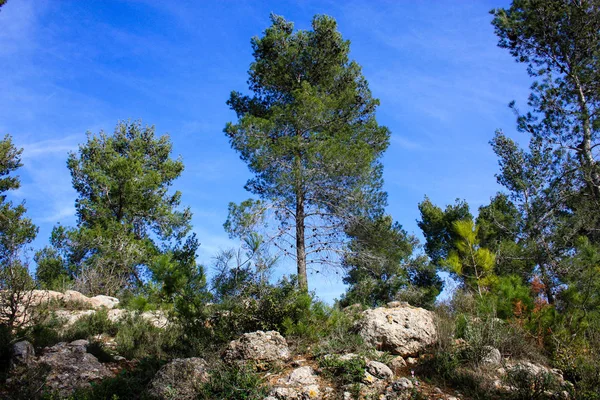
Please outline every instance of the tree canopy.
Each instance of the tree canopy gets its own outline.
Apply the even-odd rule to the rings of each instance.
[[[376,122],[375,111],[379,103],[372,95],[357,63],[349,59],[350,43],[343,39],[333,18],[326,16],[316,16],[312,22],[312,31],[294,31],[294,25],[280,16],[271,15],[272,25],[266,29],[263,36],[252,39],[254,61],[250,66],[248,82],[251,96],[233,91],[227,104],[237,113],[238,122],[227,124],[225,131],[233,147],[255,175],[246,185],[246,189],[269,204],[280,224],[276,242],[284,253],[295,258],[300,286],[307,289],[307,263],[323,263],[337,257],[340,243],[344,241],[343,228],[348,219],[369,213],[380,212],[385,203],[385,194],[381,192],[382,176],[381,156],[389,144],[389,130]]]
[[[115,293],[127,286],[140,287],[150,277],[159,276],[162,288],[172,293],[175,289],[169,287],[193,273],[197,267],[195,263],[195,253],[199,244],[194,236],[189,236],[191,216],[189,208],[179,209],[181,197],[180,191],[171,191],[172,182],[183,172],[183,161],[171,159],[172,146],[168,136],[155,137],[154,127],[143,126],[140,122],[120,122],[112,135],[101,132],[97,135],[89,133],[87,142],[80,146],[78,153],[70,153],[67,163],[78,198],[75,205],[78,218],[78,228],[56,227],[52,234],[51,243],[53,248],[42,250],[36,256],[44,274],[57,278],[57,264],[64,264],[63,273],[76,281],[77,288],[90,293]]]

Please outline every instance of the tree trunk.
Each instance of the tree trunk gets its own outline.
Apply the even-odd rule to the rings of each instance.
[[[596,162],[593,156],[592,149],[592,130],[589,111],[586,98],[578,77],[574,76],[575,82],[578,91],[580,114],[582,124],[583,136],[582,140],[578,147],[580,164],[583,170],[585,180],[596,202],[600,201],[600,175],[598,172]]]
[[[296,213],[295,217],[296,223],[296,243],[297,265],[297,269],[298,281],[300,289],[308,293],[308,291],[306,261],[305,232],[305,221],[304,196],[299,189],[296,200]]]

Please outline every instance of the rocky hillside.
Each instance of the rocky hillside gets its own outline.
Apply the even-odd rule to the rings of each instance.
[[[156,358],[149,367],[148,354],[133,354],[122,342],[128,340],[155,340],[176,328],[162,312],[134,312],[117,308],[120,300],[103,296],[88,298],[76,292],[64,293],[36,293],[38,306],[52,304],[50,313],[61,325],[53,332],[63,332],[54,338],[59,341],[36,349],[30,341],[20,340],[11,345],[10,363],[2,393],[3,398],[82,398],[207,399],[211,398],[278,399],[467,399],[485,392],[491,398],[525,398],[532,395],[566,399],[574,397],[572,385],[564,380],[561,372],[531,360],[514,358],[491,346],[484,346],[479,362],[463,375],[476,375],[479,382],[478,391],[453,384],[440,375],[439,365],[442,336],[439,319],[433,312],[398,302],[389,303],[387,307],[363,310],[358,307],[349,307],[342,312],[353,321],[346,332],[320,340],[304,341],[294,336],[286,338],[276,331],[258,331],[246,333],[222,346],[213,346],[194,357]],[[105,332],[95,332],[84,339],[66,341],[75,326],[104,320],[121,325],[116,333],[108,324]],[[132,327],[131,319],[152,327],[157,336],[125,337],[121,332]],[[463,353],[473,350],[464,339],[452,339],[452,352]],[[128,385],[132,390],[128,392],[123,388]],[[52,335],[48,329],[43,335]]]

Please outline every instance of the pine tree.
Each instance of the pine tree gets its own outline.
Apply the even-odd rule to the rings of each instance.
[[[344,228],[349,219],[371,212],[381,212],[386,198],[381,191],[382,166],[379,160],[389,143],[389,131],[377,123],[374,112],[379,103],[372,95],[357,63],[349,59],[349,42],[343,39],[333,18],[326,16],[316,16],[312,22],[312,30],[294,32],[292,23],[279,16],[271,15],[272,24],[261,37],[252,38],[254,60],[249,71],[250,96],[233,91],[228,103],[238,116],[238,123],[228,123],[225,130],[231,144],[255,175],[246,185],[247,190],[259,197],[261,208],[272,210],[280,225],[275,235],[282,252],[295,258],[300,288],[307,289],[307,263],[328,263],[337,256],[345,239]],[[258,209],[250,207],[252,213]]]

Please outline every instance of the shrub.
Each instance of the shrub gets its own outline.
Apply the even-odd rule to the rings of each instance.
[[[218,399],[231,400],[262,400],[267,396],[268,390],[262,377],[250,367],[237,365],[223,366],[217,369],[211,370],[211,379],[200,387],[198,399],[214,400]]]
[[[119,354],[129,359],[151,357],[155,357],[159,358],[164,356],[172,349],[176,342],[180,331],[173,326],[166,329],[155,327],[152,323],[145,319],[139,314],[135,314],[127,316],[117,323],[118,330],[115,338],[117,345],[116,349]]]
[[[330,355],[319,358],[319,365],[324,375],[325,376],[341,385],[348,385],[362,382],[365,376],[366,363],[363,357],[358,356],[356,357],[342,358],[336,355]]]
[[[88,339],[103,333],[113,336],[117,333],[117,325],[108,318],[108,311],[105,309],[101,309],[79,319],[72,325],[68,328],[64,334],[64,340],[69,341],[80,339]]]
[[[560,387],[551,373],[543,372],[535,374],[525,368],[516,367],[509,370],[505,378],[505,383],[514,389],[511,392],[511,397],[516,400],[531,400],[553,398],[547,394],[551,393],[553,394],[560,392]]]
[[[60,332],[64,325],[64,321],[56,316],[55,314],[50,314],[50,316],[44,320],[39,322],[24,330],[23,335],[26,339],[30,341],[36,349],[51,346],[61,341],[61,336]]]
[[[134,369],[124,369],[116,377],[105,379],[95,384],[90,388],[77,390],[68,400],[105,400],[146,399],[150,400],[147,390],[148,385],[163,364],[162,362],[155,358],[146,358],[141,360]]]

